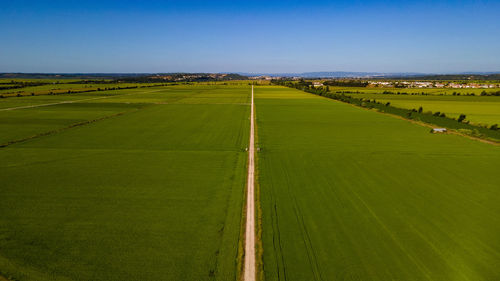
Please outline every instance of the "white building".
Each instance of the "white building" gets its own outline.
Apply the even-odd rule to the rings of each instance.
[[[445,128],[433,128],[432,131],[432,133],[443,133],[447,132],[447,129]]]

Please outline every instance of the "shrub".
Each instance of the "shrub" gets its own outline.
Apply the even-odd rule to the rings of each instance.
[[[461,133],[476,137],[480,137],[478,138],[484,137],[484,135],[480,133],[478,129],[458,129],[457,131]]]
[[[461,122],[465,120],[466,116],[465,114],[460,114],[459,118],[456,120],[461,123]]]

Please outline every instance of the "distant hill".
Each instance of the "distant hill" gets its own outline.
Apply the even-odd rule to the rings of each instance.
[[[471,80],[497,81],[500,80],[500,73],[483,74],[473,73],[467,74],[447,74],[425,75],[420,75],[412,76],[410,80],[456,80],[458,81]],[[406,79],[409,77],[392,77],[398,79]]]
[[[251,77],[256,76],[285,77],[300,77],[308,79],[319,78],[351,78],[396,79],[421,80],[500,80],[500,72],[473,72],[450,74],[419,73],[413,72],[390,73],[374,72],[355,72],[334,71],[330,72],[314,72],[292,73],[245,73],[239,72],[239,74]]]
[[[282,77],[291,77],[314,78],[360,78],[383,77],[394,77],[396,76],[401,77],[405,77],[419,75],[425,75],[421,73],[390,73],[368,72],[352,72],[336,71],[331,72],[314,72],[292,73],[237,73],[246,76],[259,76]]]
[[[117,79],[116,80],[128,82],[192,82],[215,81],[245,80],[249,78],[239,74],[209,73],[165,73],[163,74],[159,74],[147,75],[136,77],[125,77]]]
[[[153,74],[137,73],[0,73],[0,78],[9,79],[112,79],[124,77],[138,77]]]
[[[237,80],[244,80],[254,76],[287,77],[300,77],[308,79],[319,78],[364,78],[424,80],[500,80],[500,72],[474,72],[450,74],[415,73],[411,72],[395,73],[367,72],[356,72],[333,71],[329,72],[314,72],[292,73],[246,73],[242,72],[228,73],[0,73],[0,78],[9,79],[102,79],[125,80],[139,80],[143,81],[154,80],[189,81],[214,81]]]

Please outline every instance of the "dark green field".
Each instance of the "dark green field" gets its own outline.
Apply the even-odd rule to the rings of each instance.
[[[259,154],[259,180],[263,218],[263,260],[265,280],[476,280],[500,280],[500,191],[498,177],[498,165],[500,161],[500,148],[454,135],[442,135],[430,134],[427,128],[382,114],[288,88],[256,88],[256,108]]]
[[[2,99],[0,103],[2,108],[84,99],[79,102],[5,111],[0,112],[1,143],[35,136],[30,139],[0,149],[0,199],[0,275],[19,280],[235,280],[237,273],[237,250],[240,232],[242,203],[244,193],[246,154],[245,149],[248,141],[249,87],[178,86],[165,88],[137,90],[123,90],[113,97],[89,100],[95,95],[40,96]],[[111,117],[88,124],[70,127],[75,124],[104,117]],[[53,131],[48,136],[36,135]]]

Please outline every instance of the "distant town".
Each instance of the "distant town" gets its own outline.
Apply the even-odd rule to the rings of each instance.
[[[373,87],[396,88],[458,88],[456,89],[463,88],[472,88],[481,89],[496,88],[500,87],[500,84],[490,84],[468,83],[441,82],[433,82],[411,81],[412,82],[404,81],[368,81],[368,87]]]
[[[444,81],[436,82],[438,81],[373,81],[362,79],[350,80],[344,79],[328,78],[326,79],[319,79],[326,81],[343,81],[347,82],[352,81],[356,81],[365,84],[364,87],[396,88],[452,88],[459,89],[463,88],[478,89],[483,89],[500,88],[500,84],[494,83],[480,83],[466,82],[460,83],[456,82]],[[263,76],[250,76],[249,79],[254,80],[294,80],[296,81],[304,79],[303,77],[285,77]],[[317,87],[318,86],[323,86],[323,83],[315,82],[313,85]]]

